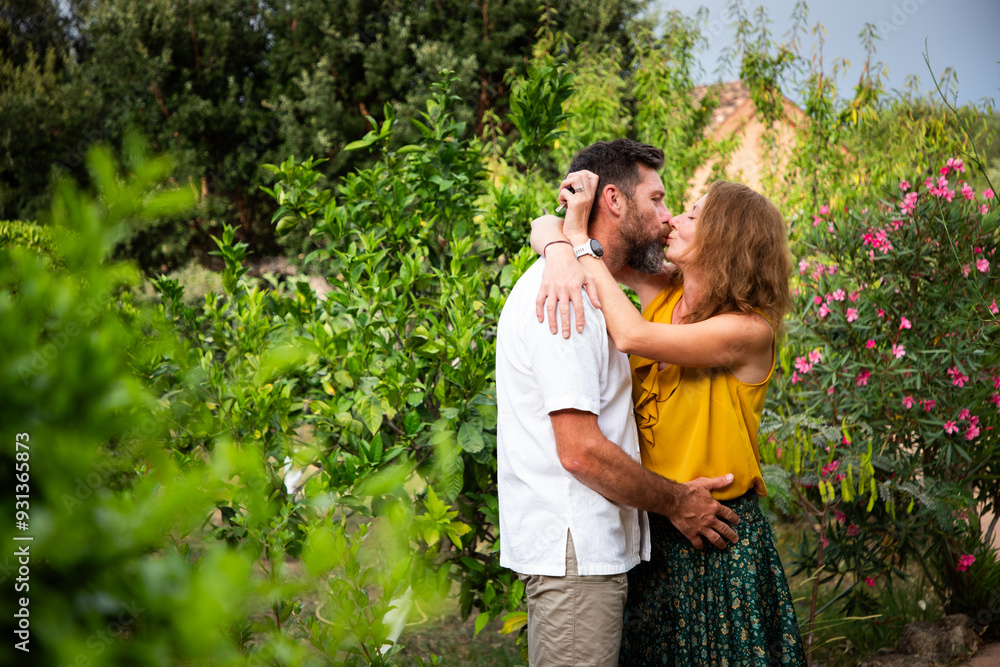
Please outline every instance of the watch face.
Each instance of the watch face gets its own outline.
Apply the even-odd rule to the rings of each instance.
[[[601,258],[603,255],[603,248],[601,244],[595,239],[591,239],[590,242],[591,249],[596,257]]]

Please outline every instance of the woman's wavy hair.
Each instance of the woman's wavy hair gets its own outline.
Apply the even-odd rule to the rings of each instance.
[[[782,331],[784,317],[790,308],[789,278],[791,263],[786,224],[776,206],[764,196],[742,184],[717,180],[710,186],[700,215],[694,240],[689,252],[693,255],[688,270],[696,269],[705,282],[705,291],[700,302],[687,318],[688,322],[698,322],[718,314],[737,311],[749,314],[758,308],[767,317],[778,339]]]

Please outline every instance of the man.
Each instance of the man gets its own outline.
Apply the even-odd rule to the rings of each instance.
[[[544,265],[544,256],[525,273],[510,293],[499,321],[496,365],[498,396],[498,471],[502,565],[518,573],[525,583],[528,602],[528,640],[531,665],[617,665],[622,613],[627,591],[626,571],[649,557],[649,537],[644,510],[665,514],[698,547],[703,536],[721,549],[737,535],[725,521],[738,523],[735,513],[713,500],[708,490],[727,486],[733,476],[676,484],[640,466],[638,440],[632,413],[630,369],[626,356],[617,350],[607,332],[602,314],[585,298],[587,327],[572,337],[551,336],[549,328],[535,318],[534,305]],[[588,229],[593,241],[573,251],[602,254],[613,275],[629,267],[649,273],[661,270],[664,226],[672,219],[663,202],[665,191],[657,172],[663,163],[663,151],[628,139],[597,143],[578,154],[569,171],[590,170],[600,178]],[[545,250],[568,251],[562,244]]]

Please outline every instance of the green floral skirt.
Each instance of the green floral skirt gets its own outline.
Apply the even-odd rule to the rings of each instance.
[[[665,517],[650,514],[651,561],[641,563],[628,573],[628,589],[619,664],[624,666],[687,665],[715,667],[745,665],[806,665],[799,627],[785,575],[768,524],[760,511],[754,490],[739,498],[723,502],[738,514],[742,521],[736,528],[740,541],[721,551],[710,544],[699,552]]]

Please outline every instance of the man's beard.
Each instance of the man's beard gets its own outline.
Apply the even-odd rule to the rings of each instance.
[[[657,274],[662,272],[664,259],[663,246],[659,236],[649,238],[634,204],[628,207],[620,227],[621,251],[628,266],[637,271],[648,274]]]

